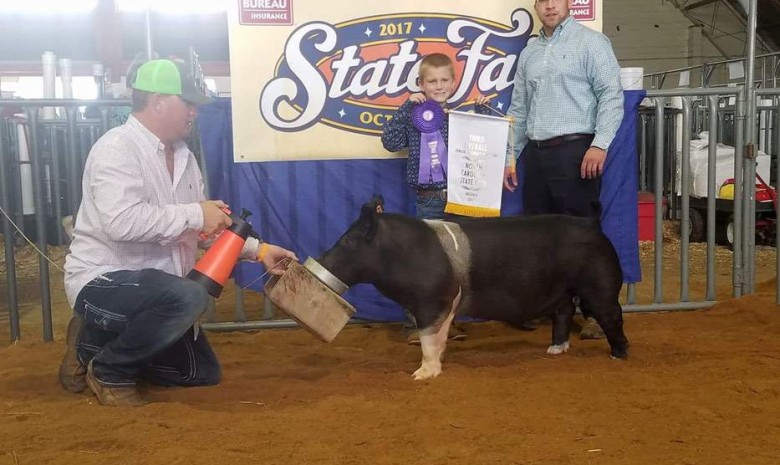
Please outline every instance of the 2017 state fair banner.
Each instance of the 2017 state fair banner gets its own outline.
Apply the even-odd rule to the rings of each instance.
[[[229,11],[229,26],[234,149],[234,160],[243,162],[403,157],[405,153],[388,153],[379,142],[383,124],[410,94],[419,91],[416,81],[419,63],[424,55],[435,52],[445,53],[453,59],[458,85],[449,102],[451,108],[469,108],[477,94],[492,95],[494,109],[504,113],[509,104],[517,57],[530,37],[538,33],[540,22],[534,18],[533,0],[429,0],[423,4],[418,0],[370,1],[331,0],[234,0]],[[601,31],[601,2],[596,0],[570,0],[573,15],[590,27]]]

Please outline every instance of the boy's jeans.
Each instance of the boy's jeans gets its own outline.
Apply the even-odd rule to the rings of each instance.
[[[94,376],[103,384],[109,386],[132,386],[140,378],[155,384],[167,386],[192,386],[217,384],[221,376],[219,363],[202,331],[195,340],[193,326],[208,305],[208,294],[201,284],[154,269],[146,269],[138,271],[125,270],[107,273],[94,279],[83,288],[77,298],[74,311],[85,318],[86,325],[77,343],[79,360],[85,365],[92,359]]]

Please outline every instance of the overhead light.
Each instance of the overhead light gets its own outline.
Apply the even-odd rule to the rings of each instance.
[[[40,0],[27,0],[23,1],[15,0],[0,0],[0,10],[4,13],[71,13],[86,12],[94,10],[97,6],[99,0],[72,0],[62,1]]]
[[[139,0],[117,0],[117,7],[119,11],[136,12],[145,10],[149,8],[153,11],[172,14],[180,13],[189,15],[194,14],[209,14],[225,12],[227,8],[226,2],[222,1],[208,0]]]

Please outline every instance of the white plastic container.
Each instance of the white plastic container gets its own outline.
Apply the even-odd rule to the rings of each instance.
[[[621,84],[624,90],[643,90],[643,82],[644,68],[640,67],[620,68],[620,76]]]
[[[73,99],[72,76],[72,60],[68,58],[62,58],[58,60],[59,68],[59,72],[61,80],[62,88],[62,98],[67,99]]]
[[[55,87],[57,59],[56,56],[52,51],[47,51],[42,54],[41,58],[42,62],[43,92],[43,98],[48,99],[52,99],[56,98]],[[56,115],[54,107],[43,107],[41,110],[41,119],[54,119]]]

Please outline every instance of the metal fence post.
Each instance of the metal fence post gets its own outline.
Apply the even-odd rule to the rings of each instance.
[[[654,222],[655,232],[654,265],[654,303],[663,303],[662,260],[663,256],[662,200],[663,196],[663,169],[664,147],[664,112],[665,98],[657,96],[654,100],[656,106],[655,111],[656,124],[655,129],[655,175],[654,184],[655,216]]]
[[[744,251],[746,260],[747,291],[751,294],[755,292],[755,167],[756,120],[755,65],[756,38],[757,16],[757,0],[749,0],[748,22],[745,59],[746,63],[745,83],[747,100],[747,118],[746,141],[748,148],[747,157],[745,161],[747,168],[745,174],[747,179],[745,196],[748,202],[746,210],[747,218],[746,240],[748,248]]]
[[[776,157],[776,188],[780,186],[780,98],[775,97],[776,107],[774,131],[774,150]],[[776,304],[780,305],[780,278],[780,254],[776,253]],[[780,227],[775,226],[775,248],[780,247]],[[778,207],[777,202],[775,205],[775,212],[777,215]]]
[[[681,168],[681,224],[680,228],[681,234],[681,254],[680,277],[681,281],[680,296],[680,301],[685,302],[689,301],[689,244],[690,235],[688,232],[690,228],[690,158],[691,124],[691,105],[689,97],[682,97],[682,127]]]
[[[715,242],[716,190],[715,186],[716,180],[717,148],[718,124],[718,108],[719,96],[715,95],[708,96],[709,102],[709,133],[708,156],[707,209],[707,241],[706,258],[707,262],[706,269],[706,289],[705,300],[715,300],[715,287],[714,283],[715,269],[715,261],[714,250]]]
[[[66,156],[66,178],[68,181],[68,205],[70,213],[73,217],[74,226],[81,198],[81,192],[80,188],[82,176],[82,168],[81,157],[78,150],[76,118],[76,107],[68,107],[66,110],[67,126],[66,137],[66,142],[69,152]]]
[[[734,188],[734,202],[733,206],[734,236],[732,271],[732,293],[734,297],[742,297],[744,290],[743,235],[744,222],[743,217],[744,179],[743,173],[744,159],[745,102],[745,91],[744,86],[737,95],[735,113],[735,140],[734,177],[735,181]]]
[[[38,113],[37,108],[26,108],[26,112],[30,129],[30,159],[32,163],[33,180],[33,187],[38,247],[42,255],[39,255],[39,274],[42,310],[43,340],[50,343],[53,339],[49,269],[47,260],[45,256],[47,252],[46,209],[44,201],[42,183],[44,179],[44,173],[41,159],[38,129]]]
[[[10,205],[8,188],[9,184],[9,178],[6,168],[11,165],[6,158],[5,148],[9,138],[6,137],[6,132],[9,128],[5,122],[0,119],[0,204],[5,212],[2,216],[6,272],[7,302],[9,315],[10,333],[11,344],[20,339],[19,312],[16,273],[15,267],[14,242],[15,233],[12,227],[10,219],[6,215],[10,214]]]

